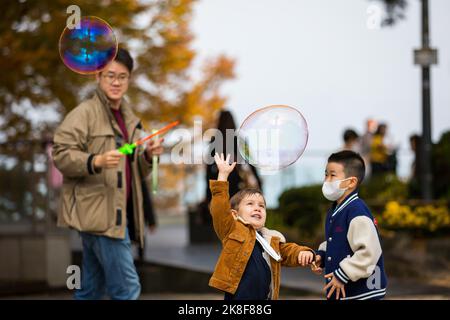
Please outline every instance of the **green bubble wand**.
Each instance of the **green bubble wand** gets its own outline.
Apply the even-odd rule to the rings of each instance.
[[[179,121],[175,121],[160,129],[154,132],[148,136],[141,139],[133,143],[129,144],[125,144],[118,149],[119,152],[125,155],[131,155],[136,147],[141,145],[146,141],[159,135],[160,135],[165,132],[179,124]]]

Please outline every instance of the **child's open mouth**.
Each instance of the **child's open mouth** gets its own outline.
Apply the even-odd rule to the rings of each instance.
[[[259,214],[252,214],[251,217],[256,219],[260,219],[258,220],[262,219],[262,216]]]

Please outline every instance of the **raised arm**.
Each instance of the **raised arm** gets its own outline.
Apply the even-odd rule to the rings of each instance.
[[[218,168],[219,172],[217,180],[210,180],[210,187],[212,195],[210,210],[213,220],[214,229],[220,240],[222,240],[231,230],[235,222],[234,217],[232,216],[229,198],[228,183],[227,178],[236,165],[236,162],[229,164],[229,154],[225,160],[223,154],[220,155],[216,154],[214,158]]]

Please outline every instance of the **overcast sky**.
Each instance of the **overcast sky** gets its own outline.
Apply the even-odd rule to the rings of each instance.
[[[421,133],[421,70],[413,64],[413,49],[420,46],[420,0],[410,0],[405,19],[392,28],[368,29],[367,20],[376,16],[367,13],[368,6],[379,3],[366,0],[200,0],[195,7],[193,29],[196,36],[194,47],[200,52],[199,61],[206,57],[224,53],[237,59],[237,79],[224,86],[223,91],[229,98],[228,108],[233,111],[239,124],[255,109],[272,104],[287,104],[295,107],[303,113],[308,122],[310,137],[307,149],[333,150],[341,144],[341,136],[344,127],[353,127],[360,133],[368,116],[387,122],[393,136],[403,149],[408,149],[408,137],[413,133]],[[430,0],[431,44],[439,49],[439,65],[432,67],[432,131],[435,142],[445,130],[450,130],[450,1],[446,0]]]

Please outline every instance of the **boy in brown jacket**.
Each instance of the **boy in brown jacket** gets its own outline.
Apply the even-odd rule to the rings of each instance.
[[[230,199],[228,191],[228,177],[237,163],[229,164],[229,154],[225,160],[223,155],[215,154],[215,160],[219,171],[217,180],[210,180],[210,186],[212,197],[210,208],[215,231],[222,243],[223,248],[210,281],[209,285],[225,292],[225,300],[240,300],[249,299],[254,300],[277,299],[279,294],[281,265],[288,266],[305,266],[311,264],[315,257],[314,251],[310,248],[292,243],[287,243],[284,237],[280,232],[264,228],[266,216],[265,200],[260,190],[254,189],[245,189],[240,191]]]

